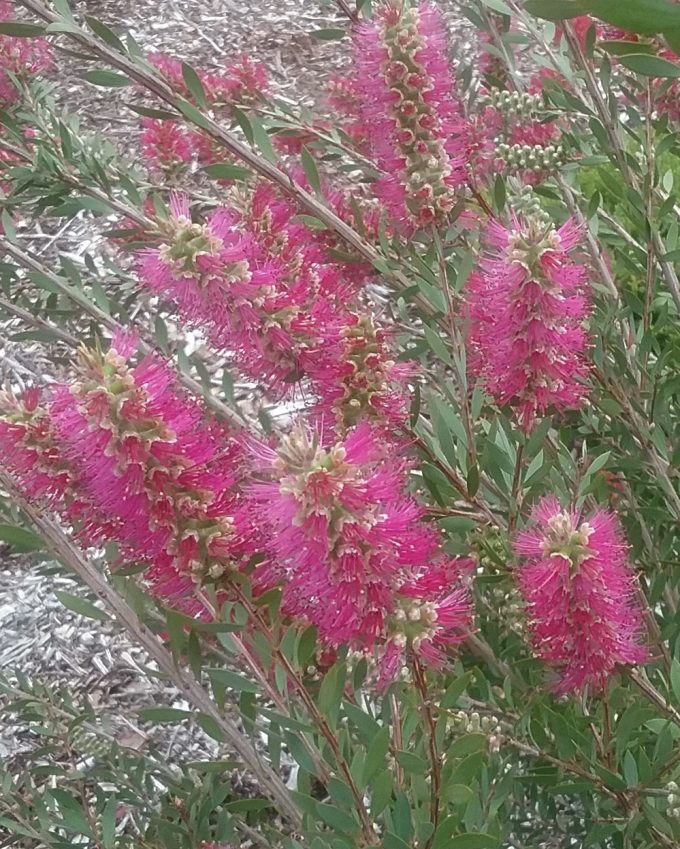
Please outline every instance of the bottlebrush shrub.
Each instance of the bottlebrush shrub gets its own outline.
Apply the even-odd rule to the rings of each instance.
[[[660,0],[630,3],[474,0],[461,11],[429,0],[337,2],[337,25],[315,34],[336,44],[341,71],[319,82],[318,114],[291,109],[259,61],[236,51],[203,69],[155,52],[59,1],[19,0],[0,19],[1,334],[8,344],[0,406],[0,538],[36,567],[52,553],[149,654],[149,674],[171,678],[184,701],[141,709],[141,720],[193,723],[214,740],[214,760],[165,764],[154,752],[125,750],[92,707],[20,676],[0,690],[40,742],[22,773],[3,772],[0,827],[10,840],[55,847],[200,847],[250,845],[322,849],[481,849],[580,845],[613,849],[679,845],[680,718],[678,366],[680,361],[677,199],[680,5]],[[50,73],[67,53],[87,85],[103,87],[102,116],[119,104],[134,126],[123,153],[62,109]],[[108,615],[84,596],[61,597],[86,618]],[[463,24],[467,49],[449,50]]]

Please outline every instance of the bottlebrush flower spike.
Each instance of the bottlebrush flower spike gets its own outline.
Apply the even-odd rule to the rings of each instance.
[[[267,94],[268,82],[265,66],[243,55],[222,72],[212,73],[197,69],[195,71],[201,82],[207,101],[217,107],[232,104],[251,105]],[[180,61],[161,53],[150,53],[145,57],[173,87],[193,101],[193,96],[186,85],[182,65]]]
[[[414,364],[396,362],[389,332],[378,326],[371,314],[349,314],[339,334],[339,343],[321,350],[318,361],[309,366],[312,385],[319,399],[315,412],[321,422],[335,425],[337,434],[341,437],[362,420],[377,425],[385,424],[395,428],[405,425],[410,401],[407,382],[414,373]]]
[[[7,468],[15,478],[26,498],[58,513],[66,524],[74,529],[78,538],[86,545],[100,544],[114,537],[116,533],[116,522],[109,515],[97,515],[95,505],[88,500],[82,488],[77,465],[65,455],[63,442],[52,418],[50,408],[51,397],[34,386],[17,397],[8,392],[0,392],[0,453]]]
[[[235,104],[246,106],[252,105],[265,97],[268,91],[268,79],[265,67],[262,63],[253,60],[244,54],[235,62],[228,66],[224,72],[204,74],[202,80],[208,100],[217,106]]]
[[[586,519],[578,510],[563,510],[555,497],[551,496],[540,501],[532,515],[533,527],[519,534],[515,542],[515,550],[522,560],[518,574],[518,582],[526,604],[536,655],[556,668],[560,678],[555,688],[559,694],[580,692],[587,687],[597,691],[604,689],[619,665],[632,665],[645,662],[649,654],[642,644],[644,629],[643,613],[635,594],[636,578],[627,560],[627,548],[616,514],[599,508]]]
[[[427,567],[418,577],[401,585],[395,597],[396,605],[387,622],[387,639],[380,652],[377,668],[377,688],[382,689],[398,677],[410,656],[420,659],[429,666],[442,669],[447,659],[447,652],[466,639],[473,629],[473,611],[469,583],[475,564],[470,558],[455,558],[450,560],[436,561]]]
[[[10,72],[18,78],[24,77],[29,78],[48,69],[52,63],[52,47],[44,38],[24,38],[0,35],[0,104],[11,104],[17,101],[19,94],[14,84],[6,72]],[[0,20],[13,20],[9,3],[0,3]]]
[[[265,480],[252,486],[254,508],[262,524],[264,539],[269,541],[270,564],[260,573],[267,586],[280,581],[283,587],[284,610],[316,625],[323,640],[333,647],[345,642],[360,650],[370,650],[384,634],[386,618],[395,608],[395,590],[426,567],[437,550],[438,539],[433,530],[420,521],[422,510],[405,492],[404,462],[389,455],[389,447],[367,424],[361,424],[343,440],[326,446],[321,435],[298,428],[282,441],[277,451],[263,445],[254,446],[254,461],[260,465]]]
[[[585,269],[570,259],[569,253],[578,243],[580,234],[576,225],[570,220],[557,231],[540,217],[516,221],[510,230],[495,222],[488,229],[489,252],[477,273],[470,277],[467,297],[470,314],[471,370],[482,377],[488,391],[498,404],[514,406],[523,429],[529,432],[537,418],[553,410],[560,412],[580,406],[587,393],[586,379],[588,371],[585,355],[588,339],[582,324],[589,311],[585,294]]]
[[[211,212],[204,224],[193,222],[187,199],[176,195],[171,202],[171,215],[162,226],[165,241],[160,247],[144,251],[141,256],[140,278],[152,291],[175,302],[184,319],[207,334],[215,348],[232,352],[240,369],[253,379],[268,381],[272,390],[283,392],[304,374],[306,361],[328,337],[325,332],[334,316],[328,300],[321,297],[307,276],[300,275],[310,254],[303,240],[289,242],[290,231],[272,226],[266,238],[283,240],[281,249],[294,265],[287,266],[281,257],[274,257],[262,231],[247,232],[248,224],[236,211],[220,208]],[[276,223],[276,216],[267,216],[268,226]]]
[[[465,179],[465,124],[455,92],[455,85],[447,60],[448,44],[441,14],[431,2],[422,2],[414,9],[401,2],[385,2],[375,8],[373,22],[357,27],[354,39],[357,89],[360,95],[361,114],[369,141],[370,151],[383,174],[375,186],[376,193],[386,205],[392,218],[408,231],[443,222],[455,206],[458,189]]]
[[[78,468],[79,483],[98,515],[111,517],[118,525],[117,538],[127,558],[150,564],[144,576],[155,593],[174,602],[191,595],[196,585],[219,583],[225,573],[240,567],[247,521],[232,493],[235,481],[235,463],[239,444],[208,419],[199,404],[182,393],[169,366],[155,354],[148,355],[135,367],[126,362],[136,344],[123,337],[115,339],[107,355],[81,348],[77,365],[78,382],[58,389],[50,412],[70,462]]]
[[[150,169],[156,172],[173,172],[192,161],[193,147],[191,141],[191,137],[181,125],[175,121],[143,117],[140,122],[143,131],[140,138],[142,152]]]
[[[0,392],[0,454],[11,472],[18,480],[26,497],[53,505],[58,504],[74,486],[75,472],[61,455],[59,449],[59,436],[54,430],[47,411],[42,403],[40,389],[32,388],[17,397],[8,392]]]

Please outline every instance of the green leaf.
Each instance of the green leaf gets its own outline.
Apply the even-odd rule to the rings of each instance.
[[[355,819],[346,812],[334,806],[323,803],[317,803],[317,812],[319,817],[330,826],[334,829],[346,834],[352,834],[358,830],[358,824]]]
[[[224,735],[218,723],[213,716],[203,713],[198,713],[196,716],[196,721],[200,728],[209,736],[221,743],[224,739]]]
[[[398,763],[405,769],[407,774],[416,774],[425,775],[428,769],[428,763],[422,758],[408,751],[396,751],[395,756]]]
[[[101,819],[102,842],[105,849],[110,849],[114,846],[115,840],[116,815],[118,807],[118,801],[115,796],[110,796],[102,812]]]
[[[476,495],[479,488],[480,480],[479,469],[477,465],[471,465],[468,471],[466,481],[467,491],[468,495],[472,498]]]
[[[673,658],[672,662],[670,675],[671,683],[671,687],[677,704],[680,705],[680,662],[677,658]]]
[[[113,88],[120,87],[125,87],[131,85],[131,80],[127,77],[118,73],[106,70],[94,70],[85,73],[82,78],[97,86]]]
[[[572,18],[581,15],[582,11],[574,0],[525,0],[524,7],[527,12],[537,17],[552,21],[557,21]]]
[[[0,542],[4,542],[8,544],[15,550],[19,552],[23,552],[43,550],[45,546],[41,538],[32,532],[21,527],[6,525],[0,525]]]
[[[632,32],[651,35],[660,32],[665,32],[669,30],[680,30],[680,7],[672,4],[666,0],[619,0],[578,0],[578,4],[582,12],[590,13],[604,21],[613,25]]]
[[[178,120],[178,115],[169,111],[152,108],[140,105],[139,104],[127,103],[126,106],[132,111],[143,116],[163,120]]]
[[[441,360],[451,366],[454,365],[449,351],[439,334],[433,329],[427,325],[424,325],[423,328],[426,340],[433,353]]]
[[[336,663],[324,676],[320,687],[318,699],[318,707],[321,712],[327,719],[331,727],[334,728],[337,722],[340,704],[343,695],[344,689],[346,670],[344,664]]]
[[[513,15],[512,9],[502,0],[481,0],[483,5],[495,12],[509,16]]]
[[[153,707],[151,708],[144,708],[137,711],[140,718],[153,722],[164,723],[170,723],[184,720],[193,716],[192,711],[165,707]]]
[[[45,792],[56,801],[63,821],[63,827],[77,833],[92,837],[92,829],[86,818],[82,807],[82,803],[67,791],[60,788],[51,788]]]
[[[473,672],[467,672],[452,682],[447,689],[441,699],[439,705],[443,709],[455,706],[459,698],[466,689],[473,677]]]
[[[236,801],[225,803],[223,806],[225,810],[236,812],[258,811],[272,807],[272,802],[266,799],[242,799]]]
[[[25,37],[30,38],[42,35],[45,31],[45,27],[39,25],[8,20],[4,20],[0,22],[0,34],[15,37],[21,38]]]
[[[285,730],[284,737],[285,741],[291,755],[298,765],[312,775],[316,775],[316,767],[310,753],[300,738],[291,732]]]
[[[604,468],[609,460],[611,454],[610,450],[602,454],[594,459],[587,469],[587,475],[591,476],[595,474],[603,468]]]
[[[339,40],[345,37],[347,33],[344,29],[328,28],[314,30],[310,32],[310,35],[315,38],[321,40]]]
[[[84,19],[89,27],[101,39],[119,52],[126,54],[127,50],[119,38],[111,29],[96,18],[86,15]]]
[[[473,832],[455,836],[448,845],[447,849],[495,849],[499,844],[498,839],[486,834]]]
[[[384,849],[411,849],[410,844],[397,835],[392,832],[387,832],[383,842]]]
[[[468,733],[456,739],[447,750],[447,758],[464,757],[476,752],[484,751],[486,747],[486,735],[479,733]]]
[[[212,682],[217,681],[222,686],[237,692],[259,692],[260,688],[258,684],[252,681],[240,674],[227,669],[217,668],[205,669]]]
[[[183,80],[188,90],[202,108],[207,108],[208,104],[203,86],[199,76],[191,66],[182,61],[181,65]]]
[[[220,774],[235,769],[239,769],[244,766],[241,762],[233,760],[210,760],[208,761],[194,761],[186,763],[187,768],[203,773],[214,774],[212,773]]]
[[[269,135],[261,123],[254,116],[250,116],[250,125],[252,129],[253,137],[253,142],[266,160],[275,165],[279,162]]]
[[[376,735],[368,747],[364,764],[362,776],[362,785],[366,786],[372,778],[384,764],[389,748],[390,737],[389,727],[383,727]]]
[[[321,194],[321,183],[319,174],[315,159],[306,146],[303,146],[301,153],[301,161],[304,173],[310,185],[316,194]]]
[[[309,724],[303,722],[291,716],[285,715],[271,709],[263,707],[259,709],[259,713],[282,727],[295,731],[311,731]]]
[[[55,594],[59,600],[66,608],[87,618],[102,621],[106,621],[110,618],[105,612],[91,602],[87,600],[64,591],[56,590]]]
[[[202,129],[210,130],[212,129],[208,118],[202,114],[200,110],[187,100],[178,97],[176,104],[181,113],[191,122]]]
[[[652,77],[675,78],[680,78],[680,65],[669,61],[660,57],[642,53],[620,56],[620,63],[630,70],[643,75]]]
[[[631,54],[639,54],[643,53],[647,54],[656,55],[652,46],[637,42],[612,40],[610,41],[602,41],[598,43],[599,47],[612,55],[619,56],[623,56]]]
[[[442,792],[445,800],[454,805],[463,805],[468,803],[474,794],[472,789],[466,785],[453,783],[455,784],[447,784],[443,787]]]
[[[209,176],[215,179],[226,180],[242,180],[247,179],[253,176],[253,172],[242,166],[226,163],[218,163],[206,166],[202,170]]]

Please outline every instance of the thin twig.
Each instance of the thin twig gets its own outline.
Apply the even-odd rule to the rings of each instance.
[[[430,849],[439,821],[441,786],[441,757],[437,748],[437,742],[436,727],[432,711],[432,703],[428,696],[425,674],[418,658],[414,658],[412,665],[414,683],[419,694],[421,703],[422,715],[425,721],[425,728],[424,732],[427,739],[431,766],[430,771],[431,787],[430,820],[434,827],[433,833],[424,845],[424,849]]]

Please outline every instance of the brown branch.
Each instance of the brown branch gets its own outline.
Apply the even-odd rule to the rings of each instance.
[[[431,789],[430,814],[430,822],[434,825],[433,833],[424,845],[424,849],[430,849],[439,822],[441,787],[441,774],[442,760],[437,748],[436,726],[432,710],[432,704],[427,692],[427,684],[422,666],[416,656],[412,663],[412,667],[415,685],[420,697],[422,711],[422,715],[425,721],[425,728],[424,732],[427,737],[431,767],[430,771]]]
[[[359,16],[357,12],[351,9],[348,3],[344,0],[334,0],[339,9],[353,24],[357,24],[359,21]]]

